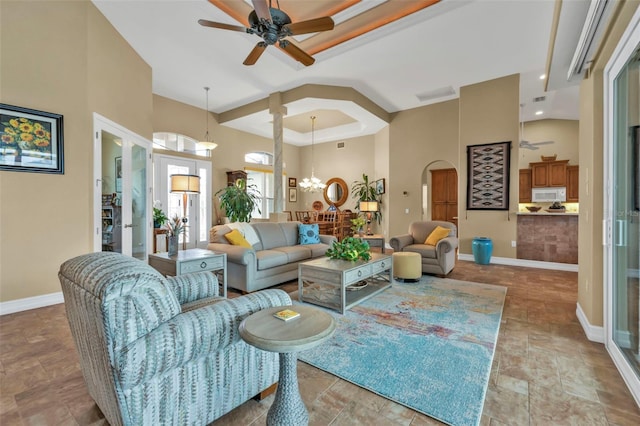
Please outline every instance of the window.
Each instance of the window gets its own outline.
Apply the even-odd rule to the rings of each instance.
[[[258,204],[252,213],[252,218],[268,218],[270,213],[274,211],[273,178],[273,172],[266,170],[255,170],[247,169],[248,183],[255,185],[260,194],[259,202]],[[259,207],[261,213],[257,212]]]
[[[157,132],[153,134],[153,145],[154,149],[161,149],[179,152],[183,152],[193,154],[204,157],[208,157],[210,153],[208,152],[209,150],[199,147],[197,140],[184,135],[174,133],[162,132]]]
[[[273,165],[273,155],[269,153],[265,152],[251,152],[246,154],[245,155],[245,162],[247,163],[267,165]]]

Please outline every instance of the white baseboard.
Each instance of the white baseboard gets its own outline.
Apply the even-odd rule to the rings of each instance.
[[[48,294],[37,296],[0,303],[0,316],[33,309],[57,304],[64,303],[64,300],[62,292]]]
[[[492,256],[489,263],[514,266],[518,266],[534,268],[578,272],[578,264],[571,264],[552,262],[537,261],[533,260],[519,259],[499,257]],[[466,254],[458,253],[458,259],[470,261],[474,261],[474,256],[471,254]]]
[[[579,303],[577,305],[576,314],[581,325],[588,339],[592,341],[604,344],[605,339],[604,334],[604,328],[601,326],[594,326],[590,324]]]

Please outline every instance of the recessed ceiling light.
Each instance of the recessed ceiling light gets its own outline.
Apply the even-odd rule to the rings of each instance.
[[[537,111],[536,110],[535,115],[542,115],[543,113],[543,111],[539,110],[541,111]]]
[[[543,75],[540,75],[539,79],[544,80],[546,78],[546,74],[541,74]]]

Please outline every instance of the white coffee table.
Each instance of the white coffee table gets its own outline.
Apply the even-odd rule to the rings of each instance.
[[[343,314],[348,309],[377,294],[392,286],[393,268],[393,261],[390,255],[375,253],[371,253],[371,259],[367,262],[360,260],[353,262],[344,260],[330,259],[326,257],[300,263],[298,269],[298,298],[302,301],[334,309]],[[366,282],[366,286],[361,287],[361,282]]]
[[[335,321],[331,315],[317,308],[300,305],[269,308],[259,311],[244,319],[239,327],[240,336],[249,344],[263,350],[279,353],[279,381],[274,402],[267,413],[267,425],[282,425],[299,426],[308,424],[308,413],[300,395],[297,377],[297,352],[313,348],[333,335],[336,325]],[[272,314],[285,309],[290,309],[300,313],[299,317],[286,321],[275,318]]]

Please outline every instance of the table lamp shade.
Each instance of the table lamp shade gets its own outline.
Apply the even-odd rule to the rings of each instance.
[[[378,202],[376,201],[360,201],[359,206],[359,210],[363,212],[374,212],[378,211]]]
[[[196,175],[191,175],[175,174],[170,176],[171,180],[171,187],[170,192],[198,193],[200,192],[200,177]]]

